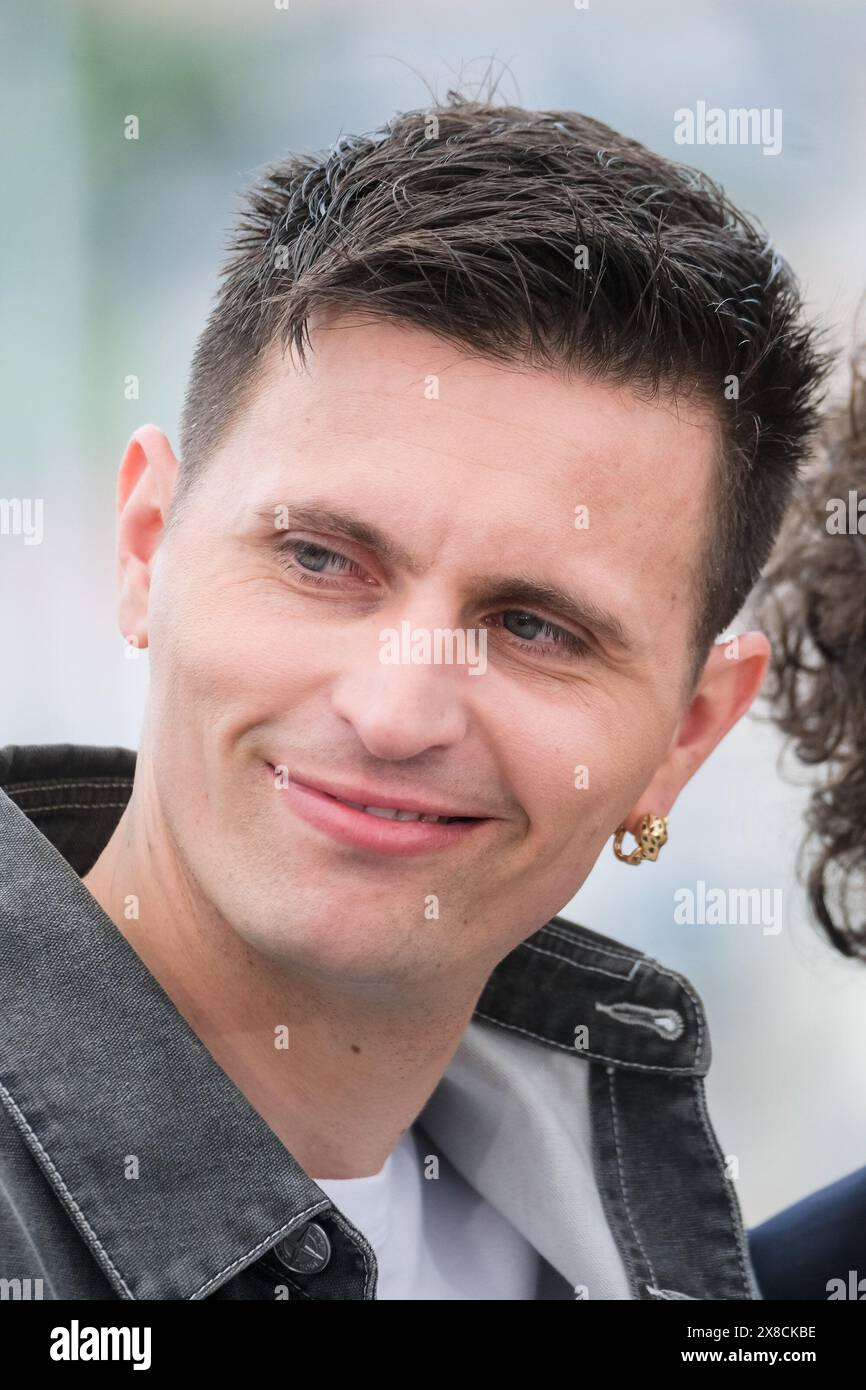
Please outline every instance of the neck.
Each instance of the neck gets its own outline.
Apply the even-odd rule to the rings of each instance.
[[[377,1173],[429,1098],[444,1073],[471,1018],[483,981],[467,989],[467,981],[440,983],[435,996],[399,991],[399,998],[297,970],[287,958],[278,960],[258,954],[189,884],[151,807],[145,808],[138,774],[133,795],[110,840],[83,882],[151,972],[216,1061],[312,1178],[362,1177]]]

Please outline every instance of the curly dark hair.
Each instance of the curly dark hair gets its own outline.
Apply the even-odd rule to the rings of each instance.
[[[811,795],[799,868],[807,884],[813,911],[832,944],[846,956],[866,958],[866,619],[866,341],[852,357],[850,397],[846,405],[829,413],[819,437],[816,458],[800,481],[768,569],[755,592],[755,610],[774,648],[763,697],[771,701],[771,717],[789,738],[801,763],[821,766],[823,779]],[[842,526],[833,516],[847,514]]]

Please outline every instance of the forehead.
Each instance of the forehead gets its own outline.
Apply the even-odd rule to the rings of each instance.
[[[422,565],[427,561],[464,567],[469,557],[479,566],[545,569],[545,576],[601,593],[659,640],[665,617],[686,627],[693,619],[694,580],[703,551],[719,443],[718,421],[709,408],[669,394],[647,401],[628,388],[584,377],[492,363],[416,328],[385,321],[331,319],[314,330],[305,372],[273,346],[266,356],[250,403],[240,414],[214,464],[214,481],[239,518],[246,509],[291,501],[314,485],[317,501],[326,493],[404,541],[409,537]]]

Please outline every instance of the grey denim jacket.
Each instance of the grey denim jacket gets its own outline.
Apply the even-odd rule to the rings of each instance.
[[[0,1297],[71,1299],[220,1299],[375,1300],[377,1260],[370,1244],[304,1170],[218,1065],[147,968],[81,882],[115,827],[132,789],[136,755],[127,749],[58,745],[0,748]],[[426,1152],[453,1166],[528,1239],[543,1258],[538,1298],[752,1300],[760,1297],[748,1256],[739,1205],[706,1110],[703,1079],[710,1064],[710,1042],[702,1004],[687,980],[634,949],[556,917],[508,954],[492,972],[451,1063],[417,1120]]]

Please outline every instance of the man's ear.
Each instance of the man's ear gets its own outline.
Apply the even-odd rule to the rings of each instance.
[[[153,558],[163,534],[177,475],[178,464],[168,439],[155,425],[149,424],[138,428],[130,438],[119,469],[117,485],[117,545],[118,613],[120,629],[126,641],[139,648],[148,646],[147,625],[148,599]]]
[[[759,692],[765,676],[771,652],[768,640],[761,632],[751,632],[714,646],[707,660],[689,703],[681,717],[667,753],[641,797],[623,823],[633,834],[638,829],[643,816],[648,813],[668,815],[682,789],[732,727],[746,712]]]

